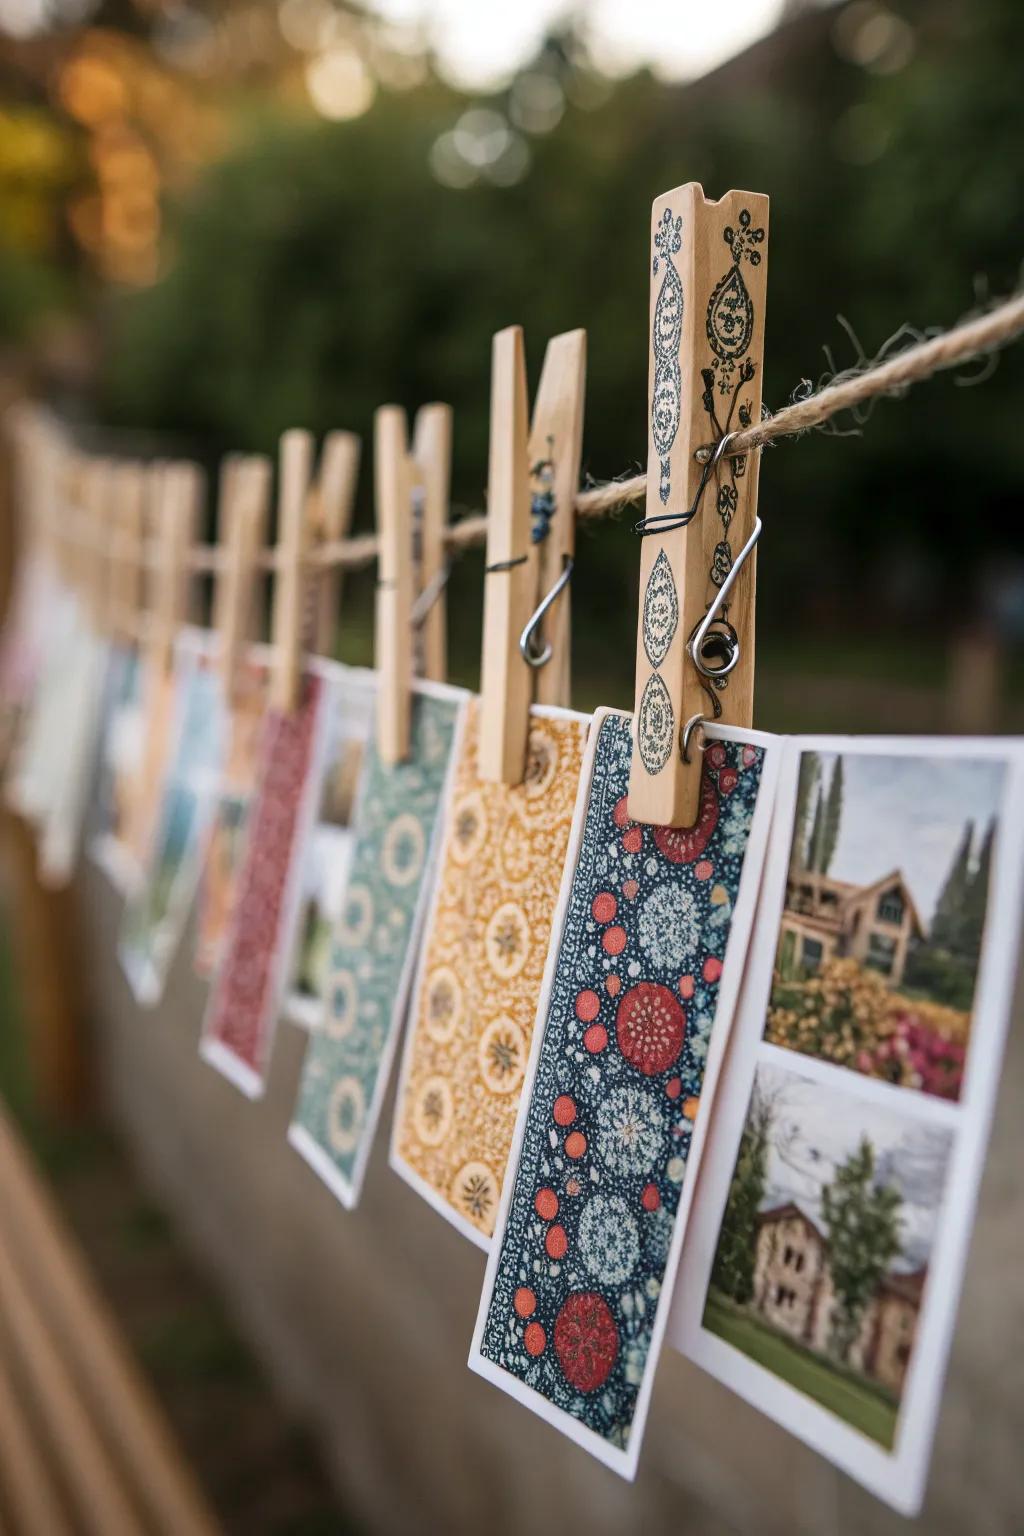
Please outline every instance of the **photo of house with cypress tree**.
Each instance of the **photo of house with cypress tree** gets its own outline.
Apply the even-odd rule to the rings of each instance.
[[[786,888],[766,1030],[770,1043],[827,1059],[860,1072],[943,1097],[958,1098],[965,1064],[1005,767],[995,759],[922,758],[853,752],[839,754],[808,751],[801,758]]]
[[[913,1355],[951,1147],[951,1131],[876,1105],[764,1062],[758,1068],[718,1240],[704,1315],[704,1326],[768,1370],[883,1445],[893,1444],[901,1399]]]

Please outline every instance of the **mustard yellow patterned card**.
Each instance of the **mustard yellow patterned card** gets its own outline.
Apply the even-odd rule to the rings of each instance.
[[[492,1234],[515,1124],[589,728],[589,717],[541,707],[533,709],[524,783],[512,787],[480,781],[476,771],[479,705],[470,702],[445,823],[443,852],[427,936],[419,962],[393,1132],[391,1159],[396,1170],[463,1233],[486,1249]]]

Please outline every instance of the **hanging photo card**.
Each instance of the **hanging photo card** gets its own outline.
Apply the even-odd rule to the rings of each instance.
[[[477,1245],[486,1249],[493,1231],[527,1059],[590,722],[588,717],[540,705],[532,708],[524,783],[514,786],[483,781],[476,774],[480,700],[468,703],[444,824],[440,870],[419,958],[390,1152],[393,1166],[425,1199]]]
[[[373,719],[375,675],[368,671],[345,668],[337,677],[334,703],[326,723],[326,739],[316,819],[305,850],[299,911],[291,937],[285,1015],[292,1022],[311,1030],[318,1028],[324,1015],[332,930],[341,913],[356,838],[355,813]]]
[[[206,979],[212,975],[218,962],[230,917],[257,771],[259,746],[269,684],[269,653],[265,647],[253,647],[237,664],[229,708],[227,712],[225,759],[203,852],[197,904],[198,916],[194,962],[197,973]]]
[[[77,597],[65,588],[56,588],[50,614],[50,626],[41,643],[38,674],[8,762],[5,783],[5,800],[14,813],[40,825],[58,796],[63,767],[62,754],[64,719],[74,707],[75,694],[85,686],[90,662],[82,643],[84,627]]]
[[[999,1075],[1015,977],[1024,874],[1024,743],[1007,741],[820,738],[789,741],[747,976],[713,1118],[676,1290],[670,1337],[684,1353],[906,1515],[921,1505]]]
[[[147,868],[156,835],[164,783],[176,742],[175,730],[179,719],[180,697],[176,667],[157,664],[143,653],[139,663],[140,725],[141,746],[138,751],[129,750],[117,771],[116,780],[119,811],[119,841],[122,836],[128,869],[141,873]]]
[[[394,765],[383,764],[371,739],[354,815],[354,846],[336,919],[328,938],[322,1026],[310,1040],[289,1140],[345,1205],[353,1208],[358,1201],[406,1007],[426,899],[432,884],[438,831],[466,694],[439,683],[414,684],[408,758]]]
[[[313,662],[302,677],[300,700],[293,711],[270,708],[263,721],[254,794],[226,939],[204,1019],[200,1054],[250,1098],[263,1095],[279,1010],[282,1005],[292,938],[300,906],[304,861],[320,797],[328,721],[344,684],[345,669],[331,663]]]
[[[123,896],[138,886],[142,872],[130,854],[127,839],[127,785],[131,784],[139,771],[143,753],[143,665],[139,651],[133,646],[116,644],[112,647],[100,737],[98,774],[89,855]]]
[[[170,737],[173,744],[167,772],[158,797],[154,834],[139,888],[131,893],[124,910],[119,942],[119,958],[137,1001],[150,1007],[159,1001],[191,907],[199,871],[201,855],[223,759],[225,725],[222,694],[209,638],[196,631],[183,631],[175,645],[176,703]]]
[[[40,880],[46,887],[66,886],[72,875],[80,848],[90,792],[94,778],[107,683],[110,648],[108,642],[85,626],[79,635],[72,668],[73,684],[66,692],[60,722],[61,735],[53,766],[57,770],[49,803],[42,820],[38,842],[38,863]]]
[[[0,640],[0,768],[5,768],[17,748],[44,665],[54,602],[59,600],[57,582],[50,563],[41,554],[28,549],[18,562]]]
[[[631,716],[602,709],[595,718],[584,768],[505,1185],[470,1354],[469,1365],[627,1478],[634,1475],[714,1089],[739,988],[768,836],[779,753],[777,739],[729,727],[708,728],[698,821],[689,830],[641,826],[628,819],[627,798],[632,753]]]

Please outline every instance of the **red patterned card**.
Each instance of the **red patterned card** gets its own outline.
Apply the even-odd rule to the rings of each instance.
[[[300,895],[302,856],[316,806],[324,722],[331,692],[319,675],[307,674],[300,706],[292,713],[270,710],[264,723],[254,799],[235,900],[223,954],[204,1022],[201,1053],[251,1098],[262,1095],[287,969],[287,948],[295,907]]]

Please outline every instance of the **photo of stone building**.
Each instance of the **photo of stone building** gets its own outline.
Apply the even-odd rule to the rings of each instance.
[[[814,1350],[828,1352],[835,1300],[829,1263],[827,1238],[794,1201],[758,1213],[752,1307],[768,1322]],[[909,1273],[891,1272],[880,1279],[874,1296],[865,1309],[856,1339],[850,1349],[848,1364],[899,1396],[912,1350],[927,1269],[923,1266]]]
[[[944,1200],[953,1139],[950,1127],[888,1099],[882,1102],[862,1097],[854,1074],[810,1078],[774,1059],[758,1063],[717,1241],[703,1317],[704,1327],[767,1371],[882,1446],[892,1447],[929,1290],[927,1281]]]

